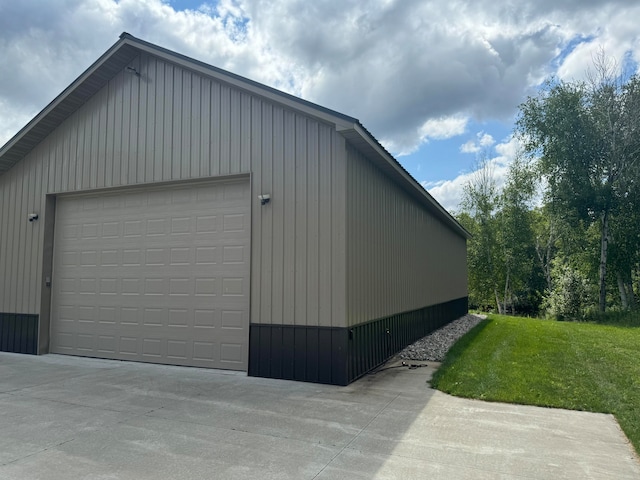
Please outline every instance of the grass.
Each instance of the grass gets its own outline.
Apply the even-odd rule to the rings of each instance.
[[[590,312],[587,316],[586,320],[592,322],[603,324],[607,324],[634,327],[640,327],[640,310],[632,311],[612,311],[610,310],[605,313],[594,312]]]
[[[563,322],[492,315],[458,341],[448,353],[444,362],[432,379],[432,386],[442,391],[458,396],[485,400],[570,409],[613,414],[638,453],[640,453],[640,330],[637,326]]]

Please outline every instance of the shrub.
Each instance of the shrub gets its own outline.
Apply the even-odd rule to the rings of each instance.
[[[566,264],[557,263],[553,267],[552,273],[553,281],[553,290],[545,295],[543,302],[543,308],[548,316],[563,320],[567,319],[576,320],[584,320],[589,301],[591,287],[587,279],[577,270]]]

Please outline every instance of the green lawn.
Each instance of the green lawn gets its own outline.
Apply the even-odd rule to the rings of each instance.
[[[622,428],[640,454],[640,328],[636,327],[563,322],[492,315],[463,337],[449,352],[442,366],[434,375],[431,385],[442,391],[459,396],[486,400],[581,410],[614,414]]]

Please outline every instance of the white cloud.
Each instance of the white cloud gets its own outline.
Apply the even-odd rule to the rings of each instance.
[[[464,186],[467,184],[471,177],[472,173],[465,173],[451,180],[436,182],[433,184],[429,184],[426,182],[422,182],[423,187],[428,190],[431,195],[450,213],[454,213],[459,210],[459,205],[462,199]]]
[[[633,73],[638,70],[638,64],[640,60],[640,35],[637,28],[637,19],[640,14],[640,5],[636,4],[632,7],[603,9],[595,12],[592,18],[585,18],[583,21],[581,34],[584,38],[575,40],[576,44],[560,64],[557,74],[559,78],[567,81],[580,80],[586,80],[588,71],[593,70],[594,58],[602,49],[608,58],[616,62],[620,74],[625,66],[625,57],[636,63],[634,71],[625,73]]]
[[[501,160],[504,163],[510,163],[523,148],[523,147],[518,138],[514,136],[510,136],[502,142],[498,144],[494,147],[498,155],[496,158]]]
[[[456,115],[457,116],[446,117],[435,119],[430,119],[425,122],[420,129],[420,133],[423,138],[440,140],[441,139],[448,139],[460,135],[464,133],[468,122],[468,118]]]
[[[479,140],[479,145],[486,148],[491,146],[495,144],[495,141],[493,137],[489,134],[482,132],[478,134]]]
[[[451,117],[432,119],[427,121],[417,129],[417,133],[413,132],[406,132],[403,134],[399,134],[390,139],[385,139],[380,142],[390,151],[399,157],[413,153],[418,149],[420,145],[428,142],[431,140],[445,140],[460,135],[464,133],[469,119],[462,116],[457,115]]]
[[[0,101],[4,108],[0,120],[0,143],[28,113],[41,109],[108,48],[122,31],[303,97],[360,119],[368,129],[397,155],[414,151],[425,142],[462,134],[471,119],[511,121],[518,104],[556,67],[551,63],[571,40],[580,37],[591,39],[589,44],[579,45],[561,62],[559,75],[577,75],[589,61],[588,47],[601,44],[619,59],[627,51],[634,60],[639,60],[640,40],[636,19],[640,17],[640,4],[621,0],[543,0],[529,3],[456,0],[362,2],[358,0],[239,0],[203,1],[200,9],[177,12],[166,0],[62,0],[54,2],[23,0],[0,3]]]
[[[462,199],[464,186],[472,179],[475,174],[475,170],[462,173],[453,179],[434,182],[421,182],[422,186],[427,189],[432,196],[445,208],[451,212],[455,212],[459,210],[459,206]],[[507,178],[509,167],[520,148],[519,141],[512,136],[495,146],[496,155],[488,159],[492,173],[499,188],[505,184]],[[481,131],[477,138],[482,139],[484,136]]]
[[[484,132],[478,132],[476,135],[476,139],[472,139],[466,142],[460,146],[460,151],[463,153],[478,153],[482,151],[487,149],[495,144],[495,141],[492,135]]]
[[[480,148],[475,141],[475,140],[472,139],[460,146],[460,151],[463,153],[476,153],[480,151]]]

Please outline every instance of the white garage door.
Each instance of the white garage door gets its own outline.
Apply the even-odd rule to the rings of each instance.
[[[57,353],[158,363],[242,370],[246,370],[248,361],[249,297],[250,194],[248,181],[232,182],[59,198],[56,208],[51,334],[51,351]]]

